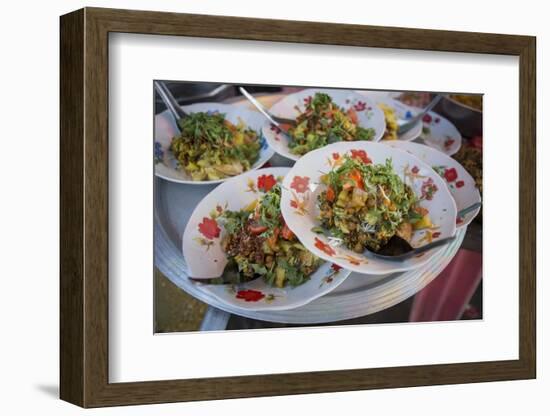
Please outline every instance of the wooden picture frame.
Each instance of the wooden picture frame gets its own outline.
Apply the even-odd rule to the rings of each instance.
[[[524,36],[428,30],[184,14],[91,8],[85,8],[63,16],[60,21],[61,97],[61,158],[60,335],[60,395],[62,399],[83,407],[91,407],[342,391],[536,378],[535,285],[536,245],[536,152],[535,148],[536,100],[535,37]],[[511,55],[519,57],[520,73],[520,140],[519,147],[520,167],[519,340],[519,359],[515,360],[298,373],[126,383],[109,383],[108,374],[108,113],[108,36],[110,32],[287,42]]]

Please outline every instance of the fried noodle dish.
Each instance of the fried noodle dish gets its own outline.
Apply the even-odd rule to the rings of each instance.
[[[179,121],[181,133],[172,139],[170,149],[177,160],[179,167],[184,169],[195,181],[216,180],[237,175],[250,169],[259,157],[260,146],[260,137],[256,131],[246,127],[243,121],[236,125],[225,119],[225,115],[218,113],[197,112],[190,115]]]
[[[260,275],[269,284],[277,287],[294,286],[304,284],[323,262],[304,247],[285,223],[280,210],[281,189],[279,184],[275,184],[261,199],[254,201],[251,205],[240,211],[227,211],[223,214],[222,219],[226,233],[222,241],[222,247],[230,262],[238,268],[241,281],[248,281]]]
[[[432,226],[426,207],[419,207],[419,200],[410,186],[404,183],[402,179],[394,172],[391,160],[386,160],[385,164],[372,164],[364,151],[360,151],[362,157],[345,156],[342,164],[327,174],[322,176],[322,181],[327,187],[318,197],[321,225],[335,238],[340,240],[347,248],[361,254],[366,249],[377,252],[385,245],[392,236],[396,235],[410,242],[414,230]]]
[[[331,143],[342,141],[371,140],[375,134],[374,128],[363,128],[358,125],[358,117],[356,111],[351,107],[347,111],[341,108],[334,103],[329,95],[322,93],[316,93],[306,105],[305,111],[298,116],[296,120],[296,126],[289,128],[288,133],[292,139],[289,144],[290,152],[297,155],[302,155]]]

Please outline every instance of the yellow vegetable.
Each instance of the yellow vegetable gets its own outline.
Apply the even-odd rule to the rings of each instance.
[[[253,201],[244,208],[245,211],[254,211],[258,203],[258,201],[257,199]]]
[[[432,227],[433,224],[432,223],[430,218],[428,214],[425,214],[422,219],[414,223],[413,226],[415,230],[423,229]]]
[[[278,267],[276,269],[276,278],[275,282],[276,286],[280,288],[284,287],[285,275],[285,269]]]

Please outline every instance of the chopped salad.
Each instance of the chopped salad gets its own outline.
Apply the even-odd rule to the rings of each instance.
[[[358,125],[358,117],[356,112],[352,107],[347,110],[341,108],[333,102],[331,97],[327,94],[323,93],[316,93],[306,104],[305,111],[300,114],[296,120],[296,126],[290,127],[288,133],[292,140],[289,144],[290,152],[297,155],[302,155],[331,143],[342,141],[372,140],[375,134],[374,128],[364,128]]]
[[[391,160],[387,159],[384,164],[373,164],[364,153],[361,157],[345,156],[342,164],[327,174],[322,176],[322,181],[327,187],[318,197],[321,224],[332,236],[343,243],[348,248],[360,254],[367,249],[378,252],[395,234],[410,242],[414,230],[432,226],[427,209],[419,206],[419,200],[410,186],[406,184],[394,171]]]
[[[235,125],[225,118],[224,114],[216,113],[196,112],[179,121],[181,133],[173,138],[170,149],[177,160],[179,167],[184,169],[193,179],[197,181],[222,179],[227,177],[234,176],[249,170],[259,157],[260,146],[260,138],[257,132],[250,128],[246,127],[242,121]]]
[[[230,263],[237,267],[241,281],[248,281],[258,276],[262,277],[268,284],[278,287],[301,285],[307,281],[310,275],[316,271],[323,261],[314,255],[305,248],[285,223],[280,210],[281,188],[277,183],[261,198],[242,210],[238,211],[226,211],[222,216],[222,220],[226,233],[222,241],[222,248],[226,254]]]

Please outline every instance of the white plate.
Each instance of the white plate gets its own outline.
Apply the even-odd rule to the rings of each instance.
[[[347,109],[353,106],[356,111],[358,116],[359,126],[366,128],[372,128],[376,131],[372,141],[379,141],[385,132],[385,120],[383,112],[369,98],[349,90],[325,89],[306,89],[299,92],[288,95],[273,105],[269,110],[273,115],[291,119],[295,119],[305,108],[305,101],[319,92],[325,93],[331,96],[333,102],[342,108]],[[277,153],[291,160],[297,161],[301,156],[291,153],[288,144],[288,138],[271,125],[267,124],[263,128],[263,133],[269,144]],[[296,110],[297,106],[301,111]]]
[[[378,275],[414,269],[430,261],[437,253],[443,251],[444,247],[435,248],[416,257],[402,261],[389,261],[376,258],[367,252],[357,253],[342,246],[338,246],[332,243],[327,236],[315,233],[312,229],[319,226],[318,216],[317,197],[325,188],[320,179],[321,175],[328,172],[337,165],[344,155],[349,155],[353,152],[363,152],[375,163],[384,163],[389,157],[392,161],[395,172],[404,178],[418,196],[422,198],[420,205],[428,210],[434,228],[414,231],[411,243],[415,248],[435,239],[455,236],[456,205],[444,181],[431,167],[409,153],[383,144],[361,141],[363,142],[345,142],[335,143],[309,153],[298,160],[284,180],[281,202],[281,211],[288,226],[298,237],[305,247],[321,258],[335,263],[347,269],[363,274]],[[431,197],[424,198],[426,191],[431,191]]]
[[[436,149],[445,154],[450,156],[458,152],[462,144],[462,137],[455,125],[439,114],[430,111],[424,116],[422,133],[420,137],[426,145]]]
[[[231,178],[226,178],[218,180],[200,181],[195,181],[183,170],[178,169],[176,160],[173,154],[169,149],[172,139],[178,132],[175,122],[167,110],[155,116],[154,136],[155,142],[155,175],[164,179],[175,182],[196,185],[204,185],[220,183],[225,181]],[[237,124],[241,120],[249,127],[255,130],[260,135],[261,147],[258,160],[252,166],[251,170],[257,169],[263,166],[274,154],[273,150],[269,148],[265,139],[262,135],[262,127],[265,123],[264,117],[257,112],[251,111],[243,107],[217,103],[199,103],[186,106],[181,106],[183,110],[189,113],[202,112],[219,112],[225,114],[227,119],[233,123]]]
[[[240,210],[259,198],[264,194],[262,184],[269,183],[273,184],[280,180],[289,172],[290,168],[266,168],[242,174],[223,183],[210,192],[196,207],[188,222],[183,235],[183,253],[186,260],[189,275],[198,278],[219,277],[223,272],[228,260],[220,244],[224,234],[223,225],[218,224],[217,216],[226,210]],[[310,278],[306,283],[296,287],[275,288],[270,286],[261,279],[237,285],[220,285],[204,284],[200,286],[203,291],[217,298],[221,302],[243,310],[284,310],[299,307],[331,291],[344,281],[350,272],[333,265],[326,261]]]
[[[384,143],[389,145],[411,153],[432,167],[444,180],[455,201],[458,212],[477,203],[481,202],[481,196],[479,191],[475,185],[475,181],[460,163],[454,159],[428,146],[417,143],[392,141]],[[457,228],[466,226],[476,217],[479,212],[479,208],[461,217],[457,216],[456,221]]]
[[[452,122],[437,113],[430,111],[423,117],[423,123],[422,134],[419,136],[423,143],[440,151],[450,156],[458,152],[462,144],[462,136]],[[397,98],[403,93],[399,92],[388,92],[385,96],[400,102]],[[409,106],[412,110],[412,115],[417,114],[421,109]]]

